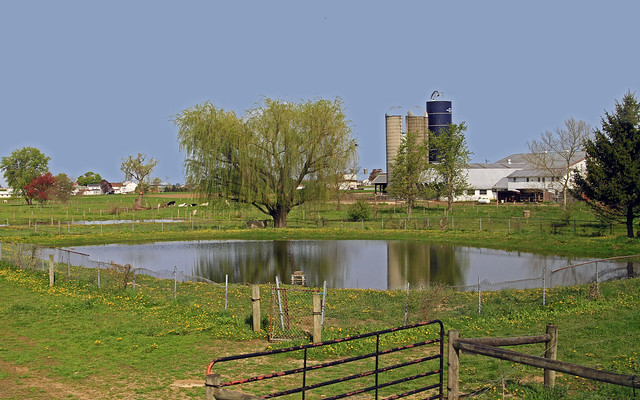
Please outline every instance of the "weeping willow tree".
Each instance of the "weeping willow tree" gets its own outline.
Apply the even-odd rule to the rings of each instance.
[[[275,227],[286,227],[288,214],[292,209],[308,200],[319,198],[331,190],[330,183],[338,171],[344,171],[354,156],[356,148],[341,100],[310,100],[297,103],[266,99],[240,118],[233,112],[217,108],[209,102],[186,109],[173,119],[179,129],[178,136],[180,149],[186,153],[184,164],[187,181],[193,184],[199,196],[205,199],[220,196],[236,201],[250,204],[273,218]]]

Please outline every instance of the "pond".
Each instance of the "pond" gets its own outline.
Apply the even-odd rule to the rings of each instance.
[[[299,270],[304,272],[308,286],[321,287],[325,281],[330,288],[354,288],[388,290],[405,288],[408,282],[412,287],[433,283],[440,283],[452,286],[468,286],[471,291],[482,281],[484,290],[496,290],[502,287],[499,283],[517,281],[508,287],[521,289],[535,287],[583,284],[594,281],[597,273],[601,280],[627,276],[627,263],[601,262],[551,273],[555,269],[589,260],[525,253],[446,245],[438,245],[417,241],[353,240],[328,240],[324,241],[296,240],[275,241],[214,240],[202,241],[161,242],[146,244],[116,244],[93,246],[78,246],[73,249],[90,255],[91,259],[126,264],[159,272],[177,270],[187,275],[198,276],[217,282],[225,282],[226,275],[231,283],[262,283],[275,282],[275,277],[288,284],[293,272]]]

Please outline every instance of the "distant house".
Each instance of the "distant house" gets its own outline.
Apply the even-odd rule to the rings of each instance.
[[[344,174],[342,179],[339,184],[339,189],[342,190],[353,190],[357,189],[358,183],[357,174]]]
[[[100,184],[96,184],[90,184],[85,187],[84,190],[83,194],[86,195],[99,195],[103,194],[103,192]]]
[[[128,180],[120,184],[120,191],[115,193],[124,194],[135,193],[135,192],[137,188],[138,184],[132,181]],[[115,186],[114,189],[115,191]]]
[[[0,198],[8,198],[12,197],[13,193],[13,189],[11,188],[0,188]]]

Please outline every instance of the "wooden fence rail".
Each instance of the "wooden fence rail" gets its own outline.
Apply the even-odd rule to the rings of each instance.
[[[640,388],[640,380],[637,376],[620,374],[556,360],[557,352],[557,327],[553,325],[547,325],[547,333],[544,335],[507,338],[480,338],[460,339],[458,331],[450,330],[448,336],[449,340],[448,349],[448,400],[459,400],[459,351],[463,351],[487,356],[523,364],[544,369],[544,384],[548,387],[553,387],[555,383],[555,371],[569,374],[593,380],[634,388]],[[498,348],[498,346],[525,345],[523,344],[546,343],[545,357],[539,357],[513,351]]]

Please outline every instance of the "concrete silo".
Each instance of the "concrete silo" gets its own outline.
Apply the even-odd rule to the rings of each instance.
[[[421,144],[428,141],[428,119],[427,115],[423,116],[418,116],[414,115],[410,110],[405,117],[406,132],[410,132],[417,133],[418,136],[416,144],[420,145]]]
[[[402,115],[385,115],[386,129],[386,162],[387,182],[390,182],[390,169],[395,161],[402,139]]]

